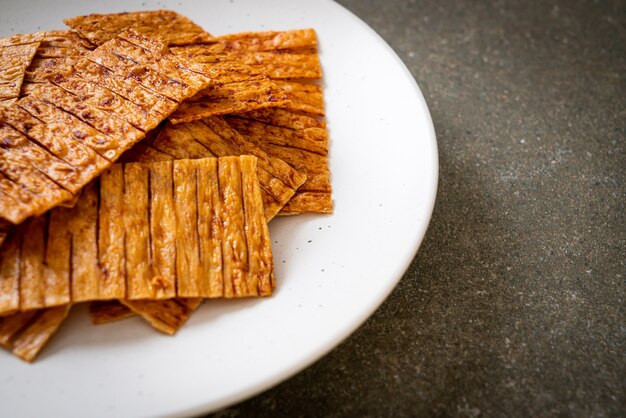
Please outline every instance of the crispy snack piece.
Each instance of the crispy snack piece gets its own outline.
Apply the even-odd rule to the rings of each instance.
[[[113,38],[126,29],[132,28],[147,35],[159,36],[169,45],[176,54],[192,57],[207,63],[237,62],[251,65],[272,78],[321,78],[321,69],[317,55],[317,39],[313,29],[308,29],[274,32],[241,33],[217,37],[213,37],[187,18],[169,10],[156,10],[158,11],[109,14],[94,14],[66,19],[65,23],[95,44],[100,45]]]
[[[219,68],[214,73],[228,74],[233,73],[232,69],[218,70],[231,63],[245,64],[240,72],[265,75],[270,78],[253,82],[246,80],[226,84],[218,82],[184,104],[170,119],[175,123],[187,122],[210,116],[242,112],[271,107],[279,107],[322,116],[324,112],[320,86],[285,79],[320,79],[322,74],[317,51],[317,42],[315,32],[311,29],[279,32],[242,33],[217,37],[214,42],[200,45],[189,45],[173,48],[174,53],[206,63],[206,72],[213,67]]]
[[[14,314],[0,317],[0,346],[8,349],[11,347],[11,343],[14,337],[31,322],[31,320],[40,312],[37,310],[32,310],[30,311],[21,312]]]
[[[121,300],[120,303],[124,306],[129,309],[131,313],[139,315],[157,330],[169,335],[173,335],[177,330],[181,328],[191,315],[198,307],[202,303],[202,298],[177,298],[160,301],[148,300],[138,300],[134,301],[128,300]]]
[[[150,164],[117,164],[84,189],[75,207],[54,209],[44,216],[32,218],[17,227],[4,245],[0,257],[0,315],[85,301],[120,299],[131,301],[146,299],[245,297],[271,295],[274,285],[273,264],[269,237],[257,174],[257,158],[249,156],[182,160]]]
[[[264,32],[246,32],[216,37],[213,41],[199,45],[187,45],[173,48],[173,52],[188,57],[193,57],[196,61],[205,63],[236,62],[247,65],[273,79],[320,79],[322,75],[320,63],[317,53],[317,41],[315,31],[310,29],[276,32],[272,31]]]
[[[213,246],[207,245],[204,250],[214,255],[214,265],[218,265],[220,256],[237,261],[231,265],[224,265],[224,276],[227,281],[231,282],[233,287],[241,292],[246,292],[249,286],[257,287],[263,283],[255,280],[251,283],[243,279],[244,274],[261,279],[265,275],[264,271],[267,267],[262,260],[267,258],[267,254],[255,252],[249,252],[247,265],[253,267],[246,272],[246,263],[240,258],[243,253],[241,243],[245,241],[250,245],[259,248],[263,248],[264,228],[254,214],[262,212],[263,208],[258,200],[251,207],[244,202],[244,218],[239,218],[236,223],[245,223],[250,226],[244,233],[238,232],[234,224],[225,223],[223,234],[231,236],[228,246],[222,247],[223,251],[221,255],[218,247],[218,243],[214,241]],[[173,299],[162,301],[120,301],[125,305],[148,321],[154,328],[167,334],[172,334],[180,328],[201,302],[200,298],[194,299]],[[226,204],[222,207],[230,212],[236,220],[241,211],[240,203],[235,199],[229,199],[228,196],[233,196],[230,190],[224,190]],[[187,260],[183,260],[181,271],[189,277],[195,276],[196,263],[203,263],[199,260],[192,260],[191,264]],[[249,179],[242,178],[241,188],[244,194],[252,193],[255,186]],[[219,178],[229,179],[238,176],[232,171],[232,167],[224,167],[219,174]],[[197,281],[186,281],[183,286],[196,288],[204,284]],[[191,239],[189,243],[193,251],[199,246]],[[213,280],[214,284],[221,290],[219,281]],[[202,209],[195,216],[202,217]],[[206,264],[204,269],[210,269],[210,263]],[[193,210],[190,215],[184,214],[193,217]]]
[[[315,32],[310,29],[279,32],[244,33],[217,37],[213,43],[175,47],[171,50],[175,53],[205,63],[205,72],[213,73],[216,83],[185,103],[181,107],[170,119],[174,123],[188,122],[210,116],[244,112],[271,107],[279,107],[320,116],[324,115],[321,87],[317,85],[293,81],[287,79],[320,79],[322,74],[317,51],[317,42]],[[246,73],[255,78],[245,78]],[[230,69],[229,65],[238,65]]]
[[[11,232],[15,225],[10,222],[0,218],[0,249],[2,245]],[[79,193],[68,200],[60,204],[59,207],[66,207],[70,208],[74,206],[77,202],[80,195]]]
[[[271,156],[279,158],[300,172],[305,173],[307,178],[304,184],[298,189],[293,197],[280,211],[278,215],[290,215],[306,212],[331,213],[333,209],[329,167],[328,162],[328,134],[324,123],[316,119],[282,109],[275,108],[256,111],[236,116],[230,116],[225,118],[229,125],[242,135],[246,141],[250,141]]]
[[[293,112],[322,117],[325,115],[322,87],[318,85],[301,81],[285,80],[275,80],[276,84],[285,94],[288,100],[287,104],[278,106]]]
[[[228,117],[239,117],[260,122],[272,126],[288,128],[294,130],[302,130],[310,128],[315,128],[326,129],[326,122],[319,118],[313,117],[300,113],[281,108],[273,108],[271,109],[264,109],[247,112],[239,114],[232,114]]]
[[[269,222],[292,197],[298,189],[305,181],[306,177],[280,159],[268,155],[257,146],[246,140],[232,128],[220,117],[213,117],[199,121],[175,125],[167,123],[153,140],[140,143],[135,150],[131,151],[134,157],[143,162],[158,161],[173,159],[190,159],[244,155],[248,154],[255,155],[258,159],[258,177],[261,184],[262,196],[266,217]]]
[[[117,300],[92,302],[89,309],[92,321],[94,325],[100,325],[121,320],[139,315],[156,329],[167,334],[172,335],[183,326],[186,321],[202,302],[202,298],[194,298],[188,299],[180,298],[158,301],[144,300],[130,301],[126,300],[121,302]]]
[[[0,39],[0,108],[15,102],[19,95],[26,71],[32,60],[44,36],[43,32],[34,34],[17,35],[7,38]]]
[[[0,312],[5,315],[18,311],[20,305],[19,280],[21,261],[21,236],[12,234],[3,244],[0,256]]]
[[[158,35],[169,44],[176,55],[204,63],[201,71],[212,78],[214,84],[191,101],[184,103],[171,119],[175,123],[189,122],[210,116],[244,112],[269,107],[292,108],[290,99],[272,79],[320,79],[322,73],[317,51],[317,40],[314,30],[309,29],[274,32],[242,33],[213,38],[188,19],[173,11],[161,11],[84,16],[68,19],[64,21],[86,38],[98,45],[110,40],[126,28],[134,28],[146,34]],[[303,106],[303,111],[319,114],[319,110],[306,103],[297,102],[292,109]],[[293,92],[297,100],[299,92]]]
[[[53,31],[45,32],[42,40],[31,62],[26,71],[23,83],[21,89],[21,97],[30,94],[34,88],[33,84],[42,83],[46,81],[52,76],[67,72],[76,61],[87,52],[94,50],[96,46],[86,39],[81,37],[76,31],[70,30]]]
[[[211,41],[213,37],[207,33],[203,29],[188,18],[170,10],[156,10],[141,12],[106,14],[93,14],[65,19],[64,23],[76,30],[83,36],[95,44],[100,45],[108,41],[128,29],[133,29],[147,36],[161,37],[169,45],[179,45],[194,44]]]
[[[275,52],[279,53],[290,52],[316,52],[318,47],[317,42],[317,37],[314,29],[297,29],[299,30],[277,31],[253,32],[245,32],[220,36],[216,40],[219,45],[221,52]]]
[[[13,224],[3,219],[0,219],[0,248],[10,232]]]
[[[9,316],[0,317],[0,345],[12,352],[15,355],[28,362],[32,362],[54,334],[66,318],[70,310],[71,305],[66,305],[47,309],[35,310],[17,313]]]
[[[109,300],[107,301],[98,301],[92,302],[89,306],[89,310],[92,322],[95,325],[100,325],[118,321],[128,318],[136,316],[136,314],[117,300]]]
[[[273,79],[290,79],[294,78],[305,79],[318,79],[322,76],[320,63],[316,53],[299,54],[279,52],[281,53],[259,52],[241,55],[236,58],[240,62],[250,66],[263,72]]]
[[[195,71],[195,65],[172,55],[162,43],[144,37],[134,32],[125,32],[116,40],[82,56],[68,73],[56,75],[53,81],[36,84],[29,95],[0,110],[0,130],[3,146],[1,151],[3,158],[0,162],[0,217],[18,224],[28,217],[40,214],[72,197],[88,182],[109,166],[126,150],[145,136],[145,132],[155,127],[179,106],[183,100],[192,96],[209,83],[208,78]],[[133,64],[112,64],[123,59]],[[141,109],[135,114],[129,113],[137,108]]]
[[[192,158],[199,158],[213,156],[229,155],[228,151],[236,155],[241,148],[243,153],[259,154],[259,150],[247,143],[241,141],[241,138],[225,125],[220,118],[210,118],[211,128],[206,123],[195,127],[191,132],[186,128],[191,124],[185,124],[173,126],[167,123],[160,129],[156,135],[137,144],[122,157],[123,162],[130,162],[134,161],[147,162],[168,161],[173,159]],[[312,118],[294,114],[282,109],[257,110],[251,114],[260,119],[265,115],[267,120],[276,122],[281,119],[278,115],[283,115],[282,119],[292,122],[288,125],[296,128],[302,124],[306,127],[325,127],[324,123]],[[268,172],[262,171],[261,167],[263,163],[259,162],[258,172],[261,183],[266,216],[270,216],[276,209],[269,213],[267,208],[273,208],[276,204],[276,200],[266,190],[276,190],[276,182],[271,180],[263,180],[268,178]],[[175,316],[180,309],[178,305],[164,301],[152,303],[148,306],[153,310],[158,308],[164,318]],[[280,170],[285,165],[278,163],[268,164],[268,170]],[[214,145],[201,145],[208,141]],[[282,195],[274,195],[280,199]],[[194,135],[198,138],[193,139]]]
[[[98,46],[87,39],[83,37],[75,30],[53,30],[45,32],[40,47],[37,52],[37,56],[44,57],[76,56],[80,56],[84,54],[84,52],[95,49]]]

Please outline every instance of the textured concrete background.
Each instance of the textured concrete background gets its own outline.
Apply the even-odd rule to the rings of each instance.
[[[432,113],[439,143],[441,176],[437,202],[428,234],[410,269],[386,303],[354,335],[318,363],[270,391],[217,414],[221,417],[372,416],[568,416],[593,417],[618,416],[626,410],[625,322],[624,297],[626,159],[626,1],[487,2],[426,0],[392,2],[341,0],[343,4],[373,27],[400,55],[420,85]]]

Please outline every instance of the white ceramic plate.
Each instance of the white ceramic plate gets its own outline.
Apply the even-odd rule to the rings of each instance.
[[[63,28],[62,18],[86,13],[163,8],[172,8],[189,17],[214,34],[248,31],[312,27],[317,30],[325,82],[325,96],[331,140],[330,159],[336,213],[329,216],[304,216],[276,219],[270,223],[278,282],[276,295],[264,300],[216,301],[205,304],[175,337],[159,335],[138,318],[96,328],[91,325],[84,306],[76,309],[36,362],[30,366],[0,350],[0,406],[3,416],[121,417],[126,416],[183,416],[215,410],[242,400],[276,384],[308,366],[336,346],[368,318],[392,290],[412,260],[425,233],[435,199],[438,169],[436,139],[427,106],[414,80],[398,57],[373,30],[339,5],[326,1],[162,1],[154,5],[140,0],[86,1],[21,0],[2,5],[0,35]]]

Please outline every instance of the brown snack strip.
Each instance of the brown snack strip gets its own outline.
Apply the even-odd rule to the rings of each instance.
[[[99,65],[112,72],[129,74],[134,82],[153,92],[163,96],[178,103],[188,96],[190,89],[188,85],[180,81],[171,79],[150,68],[149,66],[134,63],[136,59],[133,55],[127,56],[123,56],[121,51],[117,51],[114,45],[105,44],[97,51],[97,55],[89,58],[90,60]],[[114,40],[109,43],[117,42],[122,45],[127,45],[127,43],[121,40]],[[112,51],[103,49],[108,46]]]
[[[279,106],[287,108],[290,104],[287,97],[275,83],[267,78],[257,80],[247,80],[225,84],[217,84],[210,86],[182,104],[169,118],[174,123],[189,122],[216,115],[246,112],[252,110]]]
[[[99,194],[96,183],[92,183],[84,189],[76,206],[69,211],[71,215],[67,217],[68,229],[72,237],[71,242],[70,269],[71,297],[73,302],[80,302],[93,300],[99,298],[99,289],[102,278],[102,271],[99,266],[97,237]]]
[[[2,149],[0,149],[0,155],[16,160],[25,160],[29,162],[32,167],[49,178],[62,187],[68,190],[74,190],[73,186],[80,178],[83,174],[73,166],[65,161],[57,157],[45,148],[36,143],[31,141],[18,131],[8,125],[0,126],[0,135],[2,138]]]
[[[54,48],[64,49],[67,54],[67,49],[78,50],[82,52],[95,49],[98,46],[81,36],[76,30],[53,30],[51,31],[46,31],[40,45],[43,48]]]
[[[21,96],[29,95],[37,83],[41,83],[47,81],[50,77],[69,71],[72,64],[74,64],[79,57],[96,48],[94,44],[83,38],[77,32],[70,30],[59,30],[46,32],[31,62],[26,71],[21,90]]]
[[[150,252],[152,260],[152,275],[150,282],[153,293],[157,299],[170,298],[176,296],[176,256],[177,252],[175,207],[174,196],[171,192],[174,188],[173,168],[167,164],[151,166],[149,180],[149,206]],[[201,228],[203,223],[198,223],[196,228]]]
[[[245,220],[244,215],[241,183],[242,179],[239,174],[241,170],[238,160],[230,160],[228,164],[219,164],[218,175],[221,200],[221,209],[223,224],[222,257],[225,261],[223,270],[224,292],[225,297],[232,297],[240,294],[244,294],[257,289],[248,289],[245,277],[245,269],[248,264],[248,252],[245,243],[245,232],[243,227]]]
[[[152,43],[146,43],[144,38],[123,34],[118,38],[114,39],[102,46],[101,51],[113,53],[120,60],[111,62],[117,65],[127,65],[135,77],[141,77],[145,74],[136,70],[145,70],[146,74],[149,70],[167,78],[166,87],[171,87],[176,95],[176,89],[180,90],[184,98],[188,97],[190,93],[187,89],[193,84],[202,83],[205,77],[204,72],[205,67],[195,62],[187,61],[184,57],[171,55],[162,55],[159,46]],[[155,64],[155,54],[159,61]],[[130,64],[138,65],[143,67],[134,67]],[[173,98],[179,101],[180,98]]]
[[[77,121],[76,125],[78,136],[74,134],[74,125],[58,122],[45,123],[42,119],[50,120],[48,114],[51,106],[35,100],[30,96],[20,100],[19,104],[25,106],[12,106],[4,109],[1,122],[17,131],[35,145],[40,147],[75,169],[75,176],[66,182],[65,188],[71,191],[78,191],[81,185],[97,174],[107,166],[107,161],[82,141],[87,134],[80,129],[85,125]],[[22,154],[24,160],[31,162],[30,155]],[[68,196],[64,196],[63,200],[67,200]],[[17,145],[21,141],[15,141]],[[35,165],[35,160],[31,164]]]
[[[134,301],[126,300],[119,301],[136,314],[139,315],[157,330],[167,334],[172,335],[183,326],[186,321],[200,304],[203,299],[199,298],[184,299],[179,298],[175,299],[170,299],[162,301],[144,300],[138,300]]]
[[[220,199],[220,185],[217,173],[217,164],[214,170],[196,170],[198,200],[206,203],[198,206],[197,211],[197,218],[199,223],[198,234],[199,239],[200,267],[208,281],[202,286],[209,297],[217,297],[224,294],[223,269],[223,258],[221,238],[224,234],[223,227],[222,203]],[[258,219],[254,218],[245,224],[249,227]],[[256,214],[261,219],[266,220],[265,216],[263,212]],[[252,196],[253,199],[258,199],[258,204],[262,205],[261,197]],[[255,190],[261,190],[258,186]]]
[[[264,109],[256,110],[239,114],[228,115],[231,116],[235,116],[243,118],[250,119],[274,126],[287,128],[295,130],[300,130],[310,128],[325,128],[326,124],[324,121],[317,118],[301,114],[286,109],[278,108],[272,108],[270,109]]]
[[[66,305],[42,310],[15,336],[11,342],[10,349],[13,354],[28,362],[32,362],[57,330],[66,318],[72,305]]]
[[[145,37],[145,35],[132,31],[128,31],[119,34],[118,38],[112,40],[84,56],[76,65],[85,72],[84,77],[97,82],[106,82],[111,78],[110,84],[120,90],[112,89],[120,94],[127,93],[130,97],[139,86],[143,86],[145,95],[148,100],[156,98],[163,102],[162,90],[167,89],[170,98],[177,103],[193,95],[199,90],[198,86],[205,87],[208,81],[207,77],[201,74],[200,67],[182,57],[175,57],[161,41]],[[173,110],[166,107],[161,110],[169,113]]]
[[[72,123],[78,128],[73,131],[73,135],[81,140],[109,161],[115,161],[126,148],[135,143],[135,138],[145,134],[125,120],[111,115],[111,112],[85,102],[81,97],[74,95],[59,87],[48,84],[40,84],[31,96],[22,99],[21,104],[26,108],[29,103],[33,103],[33,96],[38,95],[42,101],[49,105],[49,113],[50,121],[67,121],[68,124]],[[41,119],[46,121],[45,116],[41,115]],[[94,141],[89,140],[94,137]],[[82,123],[75,120],[79,119]]]
[[[140,164],[132,164],[125,167],[124,172],[124,193],[123,218],[125,230],[124,248],[125,254],[125,270],[130,273],[127,277],[127,294],[130,299],[154,298],[150,285],[150,247],[148,202],[149,186],[149,172],[147,167]]]
[[[11,98],[7,99],[0,99],[0,108],[7,106],[8,106],[17,102],[17,99],[15,98]]]
[[[197,198],[198,194],[197,173],[195,165],[191,164],[177,164],[173,169],[173,179],[175,184],[173,200],[175,205],[176,231],[176,255],[177,293],[183,297],[188,295],[201,296],[208,295],[208,284],[204,276],[200,259],[202,255],[199,248],[200,238],[197,229],[191,234],[186,225],[198,225],[198,206]],[[217,170],[217,163],[215,159],[207,159],[206,163],[207,169],[214,177]]]
[[[221,208],[219,200],[219,186],[216,175],[211,176],[207,169],[196,173],[188,170],[177,172],[178,176],[190,178],[196,176],[196,187],[191,194],[204,193],[208,196],[201,200],[210,201],[211,205],[201,205],[196,209],[187,207],[184,202],[179,205],[179,216],[191,216],[201,225],[198,229],[199,241],[184,228],[179,231],[180,237],[178,241],[184,243],[182,250],[179,246],[177,253],[182,260],[176,265],[181,271],[179,277],[194,277],[184,269],[192,268],[201,270],[209,278],[208,287],[211,296],[218,296],[226,292],[222,278],[222,247],[219,239],[222,235]],[[247,227],[245,234],[245,241],[248,247],[249,261],[247,280],[247,288],[262,295],[271,294],[274,284],[271,268],[265,261],[271,253],[267,231],[259,221],[264,218],[258,215],[264,211],[260,196],[252,196],[260,190],[255,186],[251,176],[242,176],[242,192],[251,195],[252,198],[243,200],[248,203],[244,211]],[[158,329],[163,331],[164,323],[168,324],[168,318],[178,318],[182,308],[177,304],[173,304],[169,301],[146,304],[151,310],[145,319]],[[249,172],[256,170],[256,166],[250,164],[251,160],[247,159],[242,164],[242,170]],[[203,286],[196,281],[190,280],[196,287]],[[190,266],[186,260],[190,257],[194,258]],[[177,197],[176,201],[187,202]],[[197,259],[198,254],[202,255],[201,260]],[[185,247],[190,250],[185,252]]]
[[[9,125],[32,141],[43,147],[60,159],[87,174],[73,184],[65,184],[70,193],[34,169],[29,169],[30,163],[6,159],[0,181],[0,217],[17,224],[30,216],[37,215],[67,200],[89,181],[97,175],[134,143],[141,139],[146,131],[155,127],[178,106],[178,102],[167,98],[155,92],[161,85],[151,85],[152,79],[142,80],[142,84],[128,77],[127,68],[111,70],[94,63],[111,51],[95,49],[80,58],[69,73],[55,78],[55,83],[66,84],[63,79],[76,80],[90,80],[96,84],[101,84],[121,101],[128,95],[157,117],[147,118],[147,126],[136,126],[117,114],[122,107],[102,109],[90,103],[85,103],[81,96],[45,82],[34,88],[30,95],[7,107],[0,114],[0,126]],[[160,58],[171,64],[177,60],[162,43],[128,32],[125,37],[150,46],[153,66],[157,66]],[[181,59],[178,74],[186,72],[193,73],[177,97],[181,100],[205,87],[209,80],[188,69],[187,60]],[[41,186],[46,184],[46,191],[40,193]],[[90,153],[91,149],[99,154]]]
[[[163,118],[162,114],[155,111],[146,102],[145,106],[140,106],[109,89],[90,81],[74,77],[56,77],[52,82],[56,85],[78,97],[84,102],[101,109],[105,109],[115,116],[127,121],[137,128],[145,132],[149,131],[158,125],[159,121]]]
[[[118,321],[138,315],[156,329],[167,334],[173,334],[184,325],[186,321],[201,303],[202,298],[192,298],[190,299],[179,298],[170,300],[156,301],[127,301],[123,304],[117,300],[92,302],[89,309],[93,325],[100,325]],[[134,310],[132,310],[127,306],[132,306]],[[3,325],[0,321],[0,327]]]
[[[289,215],[295,215],[308,212],[321,213],[333,213],[333,204],[331,192],[313,191],[303,191],[296,194],[283,208],[279,214],[280,216]]]
[[[18,34],[10,36],[11,37],[0,38],[0,48],[16,46],[17,45],[23,45],[41,42],[43,38],[44,34],[41,32],[35,32],[37,33],[23,34]]]
[[[192,57],[197,61],[207,63],[236,62],[247,65],[273,79],[290,79],[294,78],[309,79],[320,79],[322,74],[319,59],[317,55],[317,42],[314,30],[310,29],[303,29],[280,32],[246,32],[216,37],[213,42],[197,45],[189,45],[173,48],[173,52],[177,54]]]
[[[3,245],[0,254],[0,312],[5,315],[19,310],[20,304],[20,270],[22,259],[21,255],[22,239],[22,235],[13,233],[6,241]]]
[[[271,220],[304,182],[306,177],[289,166],[289,165],[277,158],[270,157],[257,146],[246,140],[226,123],[222,118],[213,117],[198,121],[179,125],[166,124],[155,140],[150,143],[150,147],[169,155],[177,159],[233,156],[250,154],[258,157],[258,175],[261,186],[266,218]]]
[[[82,59],[73,66],[78,70],[80,77],[113,91],[127,100],[141,107],[150,108],[153,112],[162,116],[166,116],[178,107],[178,103],[152,89],[147,88],[136,80],[125,75],[117,75],[110,70],[87,59]]]
[[[192,215],[199,222],[198,235],[203,238],[198,240],[202,247],[198,253],[198,245],[192,246],[189,256],[193,257],[202,254],[201,261],[194,260],[201,265],[192,267],[202,269],[204,275],[208,275],[212,295],[221,295],[224,291],[221,271],[222,249],[219,241],[216,237],[222,236],[221,207],[219,203],[219,187],[216,176],[212,176],[206,171],[195,173],[187,171],[179,171],[178,176],[196,177],[196,193],[205,193],[210,196],[202,200],[213,202],[211,205],[203,205],[197,208],[197,212]],[[245,287],[251,292],[255,290],[261,295],[270,294],[275,285],[271,267],[265,262],[271,254],[267,230],[262,223],[263,208],[258,187],[255,187],[252,176],[242,176],[242,193],[252,197],[243,201],[247,203],[244,209],[245,222],[248,226],[245,231],[245,241],[247,245],[248,263]],[[151,325],[163,332],[172,333],[183,324],[176,320],[182,317],[187,318],[191,314],[179,305],[168,300],[159,302],[127,301],[128,306],[134,306]],[[256,171],[256,166],[250,158],[242,161],[241,170],[249,173]],[[179,242],[184,241],[188,246],[190,241],[196,242],[185,230],[181,230]],[[184,205],[181,205],[182,216],[190,216]],[[144,307],[144,311],[138,310]]]
[[[288,146],[294,148],[303,150],[320,155],[328,155],[328,134],[325,128],[319,128],[315,127],[302,129],[292,129],[259,122],[250,119],[236,118],[229,118],[227,122],[239,132],[248,138],[252,138],[257,145],[264,143],[282,146]]]
[[[21,312],[11,315],[0,317],[0,346],[9,349],[12,341],[15,336],[38,314],[38,310],[33,310],[29,311]]]
[[[322,75],[319,59],[316,53],[288,53],[282,52],[278,53],[264,52],[255,52],[239,55],[238,53],[233,59],[243,64],[251,66],[252,68],[265,74],[272,79],[320,79]]]
[[[98,256],[103,273],[99,288],[99,298],[104,299],[122,298],[126,297],[126,289],[125,250],[124,246],[125,236],[124,222],[119,221],[123,219],[124,207],[124,180],[123,165],[115,164],[101,175],[99,180],[100,194],[106,198],[100,200],[98,218]]]
[[[27,310],[42,308],[46,306],[45,294],[46,292],[44,276],[45,236],[46,221],[45,217],[35,217],[27,222],[21,232],[24,237],[22,241],[21,253],[20,276],[20,307],[22,311]]]
[[[31,210],[32,206],[29,206],[32,196],[32,194],[19,185],[15,183],[1,172],[0,173],[0,208],[8,219],[21,216],[22,212]]]
[[[249,52],[294,51],[317,51],[317,38],[314,29],[297,29],[299,30],[255,32],[244,32],[220,36],[215,39],[219,46],[221,52],[226,51],[238,52],[241,51]]]
[[[295,31],[249,33],[235,34],[216,38],[215,43],[177,47],[173,48],[173,53],[206,63],[204,72],[211,75],[217,83],[183,106],[171,119],[176,123],[196,120],[202,117],[247,111],[276,106],[317,114],[323,114],[323,106],[321,102],[321,94],[310,89],[310,93],[297,88],[291,93],[296,102],[292,104],[290,95],[282,92],[280,83],[286,79],[321,79],[321,69],[317,52],[316,36],[313,30],[293,30]],[[235,77],[229,83],[228,78],[233,73],[237,73],[254,75],[254,80],[248,77],[240,78]],[[287,90],[293,90],[290,81],[285,81]],[[270,78],[255,81],[260,74]],[[236,64],[238,69],[226,68],[229,64]],[[318,97],[310,97],[316,93]],[[294,82],[299,85],[303,83]]]
[[[97,45],[102,44],[128,29],[133,29],[148,36],[162,37],[170,45],[180,45],[211,41],[213,38],[199,26],[186,17],[169,10],[156,10],[154,11],[107,14],[94,14],[70,18],[63,20],[66,24]]]
[[[261,295],[270,295],[275,285],[275,280],[272,270],[272,265],[266,262],[271,258],[271,250],[269,233],[265,224],[262,224],[264,209],[260,192],[254,181],[254,177],[250,175],[241,175],[243,202],[244,223],[248,226],[244,229],[247,248],[248,262],[246,278],[248,293],[257,292]],[[255,160],[246,159],[240,161],[242,173],[254,173],[257,169]]]
[[[4,219],[0,219],[0,247],[1,249],[2,245],[6,239],[10,232],[12,228],[12,224]]]
[[[89,308],[91,318],[94,325],[100,325],[122,320],[139,315],[157,330],[171,335],[183,326],[186,321],[201,303],[202,298],[195,298],[189,299],[180,298],[168,300],[151,302],[153,301],[125,301],[124,305],[119,300],[92,302]],[[132,306],[134,310],[132,310],[127,306]]]
[[[322,90],[321,86],[314,84],[291,80],[275,80],[276,85],[284,92],[289,101],[285,106],[279,106],[291,111],[317,116],[325,116]]]
[[[138,162],[147,163],[169,161],[176,159],[176,158],[169,154],[156,149],[144,142],[141,142],[136,144],[122,156],[120,161],[125,163]]]
[[[59,203],[66,200],[72,196],[70,192],[60,186],[27,162],[17,156],[4,152],[0,161],[0,171],[6,180],[5,184],[12,187],[16,192],[12,193],[12,198],[20,201],[24,207],[24,210],[15,212],[16,207],[12,207],[12,202],[4,199],[0,199],[0,208],[6,215],[4,218],[11,220],[22,215],[22,212],[30,214],[37,214],[45,211],[51,202],[59,201]]]
[[[247,81],[252,82],[258,80],[264,80],[269,78],[265,74],[247,65],[245,65],[235,61],[225,61],[227,62],[202,63],[198,63],[198,67],[200,68],[202,73],[211,78],[213,85],[229,84],[231,83]],[[180,57],[187,57],[185,53],[174,54]],[[195,59],[195,57],[191,57],[191,59]],[[172,51],[174,52],[174,47]]]
[[[13,155],[6,149],[1,152],[3,158],[0,164],[0,210],[5,218],[12,221],[22,219],[26,216],[43,212],[54,202],[65,202],[73,196],[70,192],[60,186],[35,167],[29,164],[28,160],[29,154]],[[44,169],[54,169],[54,161],[50,161],[50,165]]]
[[[17,57],[11,57],[11,59],[3,60],[0,66],[0,84],[7,85],[19,79],[20,76],[23,77],[21,73],[24,65],[20,65],[20,61],[23,61],[29,59],[25,56],[23,57],[18,55]],[[2,98],[6,100],[6,96]],[[8,86],[3,88],[10,87]]]
[[[267,109],[224,119],[247,140],[253,143],[268,154],[281,159],[297,170],[306,174],[307,178],[304,184],[299,188],[294,196],[281,210],[280,215],[289,215],[307,212],[331,213],[333,208],[332,199],[332,191],[328,161],[328,135],[324,124],[313,118],[303,115],[297,114],[281,109]]]
[[[180,160],[149,164],[127,164],[115,167],[84,189],[75,207],[54,209],[44,216],[33,218],[19,228],[4,245],[0,258],[0,316],[22,310],[56,306],[60,304],[119,298],[131,301],[160,298],[166,300],[176,297],[249,297],[269,294],[272,287],[264,289],[257,284],[274,282],[269,237],[263,210],[255,156],[245,156],[214,159]],[[187,269],[179,273],[176,269],[184,265],[181,257],[198,257],[189,263]],[[189,247],[185,240],[194,235],[195,244]],[[247,253],[256,253],[260,258],[249,259]],[[159,218],[170,217],[167,223]]]
[[[10,126],[36,145],[46,150],[60,160],[72,166],[81,174],[71,183],[86,181],[87,176],[95,176],[97,172],[106,166],[106,160],[100,156],[94,151],[73,135],[71,128],[61,123],[46,124],[19,106],[12,106],[4,110],[4,120],[5,126]],[[38,116],[44,114],[46,105],[37,105],[33,110]],[[23,103],[29,103],[26,98]],[[29,157],[24,154],[24,159]],[[64,137],[68,139],[63,141]]]
[[[172,49],[175,54],[192,58],[199,62],[205,63],[205,73],[211,73],[216,83],[185,103],[181,107],[170,119],[175,123],[189,122],[205,117],[242,112],[273,107],[279,107],[317,115],[324,115],[321,87],[287,79],[321,79],[321,68],[317,54],[317,44],[315,32],[310,29],[280,32],[242,33],[217,37],[213,43],[178,47]],[[243,78],[233,77],[229,82],[228,74],[244,74]],[[234,64],[239,67],[228,68],[228,64]],[[258,78],[260,74],[270,78]],[[249,73],[253,78],[244,76]]]
[[[43,33],[35,33],[36,34],[17,35],[7,38],[0,39],[0,108],[9,104],[15,99],[19,97],[21,88],[27,69],[31,62],[44,36]]]
[[[45,257],[44,277],[45,283],[44,304],[47,306],[53,306],[70,303],[71,299],[70,276],[72,269],[72,252],[74,249],[74,245],[80,245],[77,241],[73,242],[71,232],[67,226],[66,220],[71,214],[74,209],[69,209],[61,207],[50,212],[47,216],[47,239]]]
[[[20,100],[19,105],[45,123],[44,127],[55,124],[68,127],[67,134],[93,150],[99,155],[110,162],[115,161],[123,151],[135,142],[137,137],[143,136],[143,132],[138,130],[127,122],[113,117],[108,113],[84,103],[81,99],[57,87],[46,83],[38,84],[36,90],[30,95]]]
[[[286,146],[271,144],[261,144],[268,154],[279,158],[301,171],[307,174],[307,180],[298,190],[299,192],[310,191],[321,191],[330,193],[331,189],[330,176],[328,165],[328,159],[326,155],[320,155],[316,153],[301,149]]]
[[[63,207],[70,208],[74,207],[77,202],[79,197],[80,197],[80,191],[78,194],[74,195],[69,199],[65,201],[58,205],[59,207]]]

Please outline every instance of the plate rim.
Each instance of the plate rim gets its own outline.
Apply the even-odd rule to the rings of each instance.
[[[407,80],[407,92],[411,84],[411,98],[417,105],[414,110],[419,114],[421,125],[420,132],[424,135],[409,139],[425,143],[423,151],[430,151],[430,155],[425,154],[430,168],[429,172],[422,170],[421,174],[428,173],[428,180],[422,183],[419,196],[423,204],[412,245],[405,248],[406,252],[398,260],[389,271],[381,289],[366,303],[359,304],[356,318],[345,322],[339,330],[330,334],[329,341],[317,345],[302,356],[276,372],[268,373],[254,383],[242,387],[219,399],[199,398],[175,405],[157,416],[195,416],[217,411],[249,399],[289,379],[321,359],[343,342],[366,322],[389,296],[407,271],[423,241],[431,220],[436,198],[439,178],[439,161],[436,134],[431,115],[423,93],[407,66],[389,44],[371,27],[359,17],[344,6],[332,0],[325,0],[325,5],[333,7],[335,12],[352,21],[372,37],[372,42],[379,43],[404,76],[397,77]],[[159,7],[153,4],[154,8]]]

